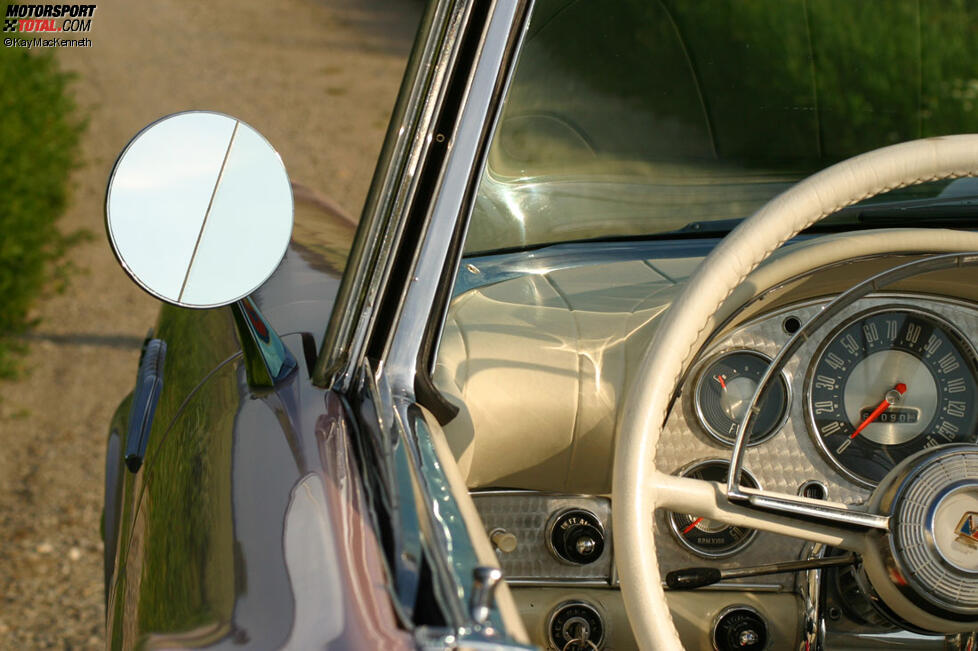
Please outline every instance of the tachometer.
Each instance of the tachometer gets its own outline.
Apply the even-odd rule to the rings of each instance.
[[[721,558],[729,556],[741,550],[751,542],[756,535],[756,530],[715,521],[692,514],[669,512],[667,516],[671,529],[683,546],[700,556],[708,558]],[[695,463],[679,472],[681,476],[710,481],[726,483],[729,465],[726,460],[703,460]],[[758,484],[748,472],[744,471],[742,482],[746,487],[757,488]]]
[[[871,487],[904,458],[924,448],[949,443],[974,443],[978,434],[978,370],[974,351],[950,324],[929,313],[904,309],[884,309],[861,314],[837,328],[818,352],[809,373],[807,406],[809,419],[816,442],[830,462],[853,481]]]

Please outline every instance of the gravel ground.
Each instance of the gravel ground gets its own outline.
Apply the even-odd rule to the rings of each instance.
[[[41,325],[28,336],[31,350],[24,361],[27,372],[17,381],[0,384],[0,649],[103,647],[104,617],[99,522],[102,497],[105,432],[115,407],[133,385],[140,341],[155,318],[158,304],[130,283],[116,264],[103,234],[104,186],[116,154],[142,126],[166,114],[187,109],[212,109],[238,116],[259,130],[278,148],[293,180],[338,203],[348,214],[357,215],[363,202],[421,9],[421,0],[285,0],[272,4],[256,0],[212,0],[203,4],[160,0],[152,4],[116,1],[97,4],[90,48],[58,50],[60,64],[79,73],[73,90],[89,119],[81,166],[74,175],[71,205],[62,223],[65,229],[88,228],[96,237],[71,253],[80,270],[66,294],[44,298],[35,309]]]

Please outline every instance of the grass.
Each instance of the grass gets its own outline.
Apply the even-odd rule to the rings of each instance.
[[[69,90],[72,75],[60,70],[51,54],[4,46],[0,50],[0,160],[0,309],[0,377],[12,377],[18,369],[17,357],[26,347],[16,338],[34,324],[29,315],[32,304],[44,291],[63,291],[72,270],[65,253],[76,242],[90,236],[85,230],[66,235],[56,225],[66,206],[69,175],[78,162],[79,142],[84,126]],[[0,3],[0,11],[5,12],[7,3]]]

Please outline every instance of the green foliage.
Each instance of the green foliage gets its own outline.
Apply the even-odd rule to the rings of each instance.
[[[808,173],[851,155],[900,141],[978,130],[978,76],[974,63],[978,48],[978,3],[961,0],[761,0],[610,0],[570,3],[565,0],[539,0],[507,109],[514,130],[524,122],[540,133],[545,115],[554,131],[561,122],[565,142],[588,142],[588,148],[577,146],[582,162],[595,155],[616,159],[697,163],[704,161],[744,167]],[[533,163],[541,159],[540,143],[534,142],[524,157]],[[567,151],[554,150],[553,158],[566,165]]]
[[[63,290],[71,267],[64,258],[68,248],[88,234],[84,232],[64,235],[55,224],[65,207],[69,174],[77,160],[79,139],[85,125],[75,116],[76,106],[67,90],[72,76],[59,70],[51,54],[30,53],[26,48],[2,47],[0,51],[0,203],[0,355],[0,377],[9,376],[16,370],[12,354],[23,348],[14,338],[29,328],[28,312],[33,301],[46,287]]]

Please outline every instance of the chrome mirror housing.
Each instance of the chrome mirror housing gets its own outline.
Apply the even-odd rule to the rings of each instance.
[[[286,252],[293,225],[293,198],[289,179],[280,156],[262,135],[241,120],[215,112],[191,111],[167,116],[142,129],[121,152],[110,176],[106,198],[106,227],[112,249],[126,273],[143,289],[167,303],[190,308],[211,308],[230,304],[244,298],[261,286],[279,265]]]

